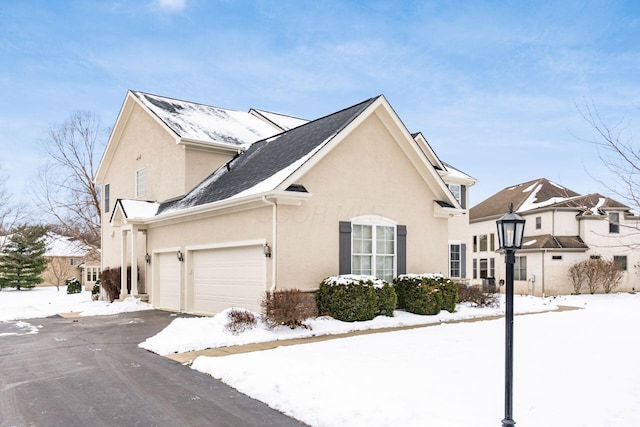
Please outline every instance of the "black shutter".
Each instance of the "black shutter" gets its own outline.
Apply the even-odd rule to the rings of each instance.
[[[339,274],[351,274],[351,223],[349,222],[339,221]]]
[[[466,209],[466,194],[467,186],[465,185],[461,185],[461,192],[460,203],[462,208]]]
[[[460,255],[460,277],[464,279],[465,278],[467,273],[466,270],[466,244],[461,244]]]
[[[407,274],[406,267],[406,239],[407,231],[405,225],[397,225],[396,230],[397,228],[397,275]]]

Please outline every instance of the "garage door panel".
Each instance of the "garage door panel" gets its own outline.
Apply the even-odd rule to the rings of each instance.
[[[261,246],[246,246],[241,247],[201,250],[193,251],[193,278],[192,289],[193,297],[192,310],[197,313],[212,314],[231,307],[245,307],[254,311],[260,311],[260,303],[266,287],[266,263]]]
[[[156,308],[180,311],[181,300],[180,271],[180,264],[177,260],[174,253],[162,253],[157,255],[157,285],[154,290],[156,294],[155,302]]]

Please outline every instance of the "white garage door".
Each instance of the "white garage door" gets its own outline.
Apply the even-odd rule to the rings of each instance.
[[[154,304],[156,308],[171,310],[180,311],[181,307],[181,288],[180,271],[181,263],[177,260],[175,252],[157,254],[157,260],[154,281]]]
[[[243,307],[256,312],[260,312],[260,303],[266,288],[266,262],[262,246],[254,245],[236,247],[201,250],[193,251],[193,276],[189,311],[201,314],[214,314],[231,307]]]

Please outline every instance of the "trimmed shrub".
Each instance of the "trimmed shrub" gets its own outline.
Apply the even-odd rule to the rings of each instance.
[[[442,301],[442,294],[438,285],[424,281],[417,286],[410,288],[409,287],[406,296],[406,311],[420,315],[436,315],[441,311]]]
[[[398,307],[414,314],[429,315],[433,315],[438,313],[443,309],[454,313],[458,298],[458,289],[456,284],[450,279],[438,274],[409,274],[402,275],[395,279],[393,284],[398,298]]]
[[[76,277],[69,279],[66,281],[67,289],[67,294],[71,294],[80,293],[82,292],[82,286],[80,282]]]
[[[455,312],[457,301],[458,303],[458,287],[456,283],[450,279],[442,277],[435,279],[440,289],[442,297],[442,301],[441,308],[451,313]]]
[[[322,281],[316,294],[316,301],[319,314],[323,315],[327,315],[339,320],[346,321],[363,321],[373,319],[379,311],[378,304],[378,297],[376,293],[375,287],[384,287],[384,282],[369,276],[343,275],[345,276],[336,276],[327,278]]]
[[[303,292],[297,289],[290,289],[288,290],[279,290],[272,293],[266,292],[261,304],[265,320],[269,327],[274,327],[280,325],[285,325],[293,329],[299,326],[307,327],[304,322],[306,319],[317,316],[317,308],[314,294],[309,292]]]
[[[382,315],[390,317],[393,317],[393,313],[397,306],[397,296],[394,287],[389,284],[385,282],[381,287],[374,287],[376,293],[377,299],[377,310],[376,315]]]
[[[257,324],[257,320],[255,314],[247,310],[243,309],[233,308],[227,314],[228,321],[225,325],[225,329],[232,333],[234,335],[238,335],[243,332],[250,329],[254,328]]]

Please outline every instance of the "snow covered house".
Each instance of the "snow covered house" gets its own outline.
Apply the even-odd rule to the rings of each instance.
[[[383,95],[375,97],[313,121],[253,109],[245,113],[129,90],[119,114],[96,175],[103,189],[102,244],[102,267],[129,267],[140,275],[132,275],[129,291],[124,285],[121,294],[148,294],[150,302],[158,308],[210,315],[232,306],[257,310],[265,291],[293,288],[314,291],[325,277],[338,274],[371,274],[388,280],[405,272],[462,272],[460,249],[468,228],[467,189],[475,180],[441,162],[421,134],[410,134]],[[451,217],[463,228],[450,238]],[[450,257],[451,243],[457,244],[457,251]],[[126,283],[126,268],[122,268],[122,283]]]
[[[545,295],[561,295],[574,293],[568,274],[570,266],[583,260],[593,257],[616,261],[625,271],[619,291],[634,291],[640,288],[636,268],[640,261],[640,255],[637,251],[640,241],[638,230],[640,218],[628,206],[598,194],[581,195],[546,179],[538,179],[506,188],[470,209],[470,223],[472,270],[471,284],[487,284],[504,279],[505,271],[504,257],[498,250],[498,243],[496,235],[496,220],[508,211],[508,203],[512,201],[515,211],[526,220],[522,250],[517,250],[514,277],[515,292],[520,294]]]

